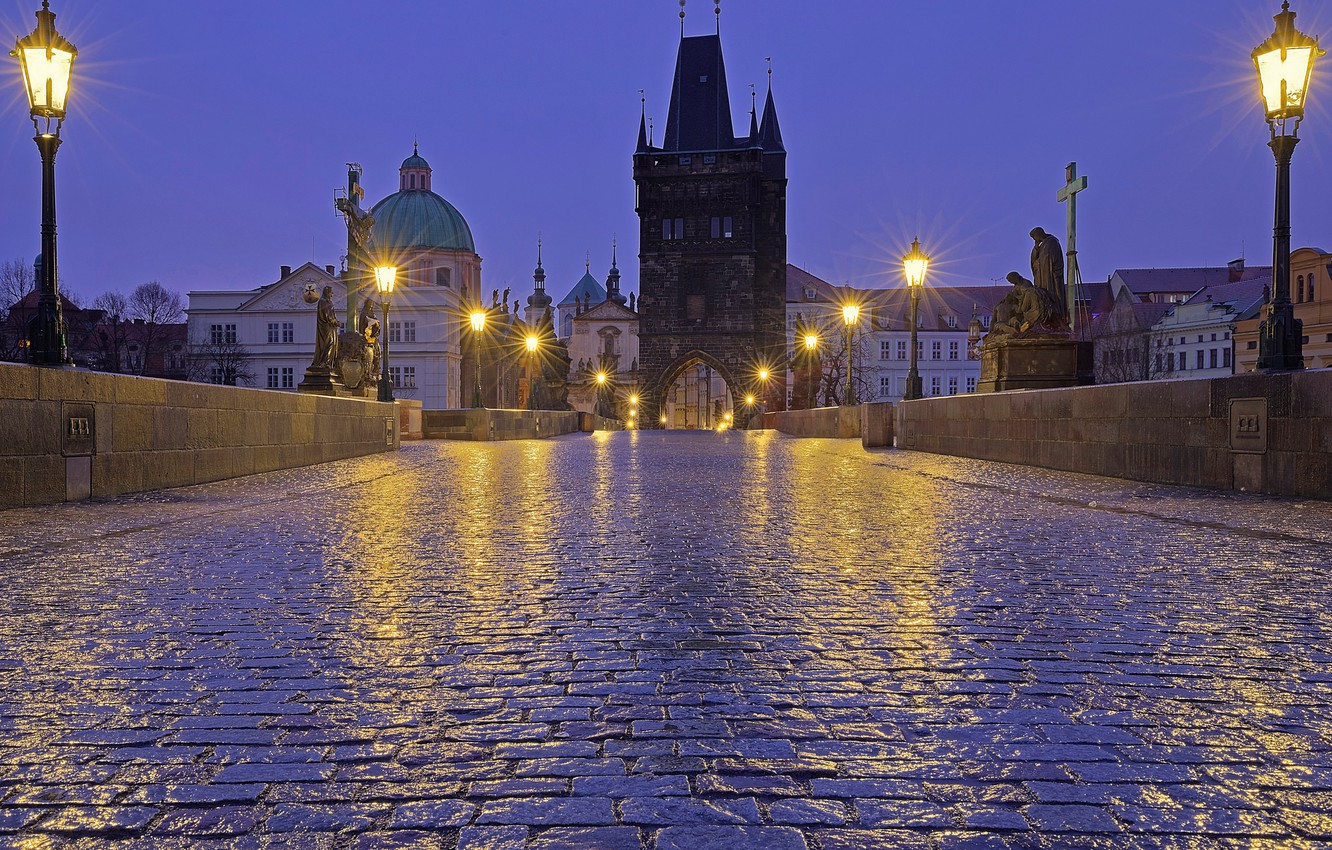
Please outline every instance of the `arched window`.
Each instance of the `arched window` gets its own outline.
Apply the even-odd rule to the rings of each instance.
[[[1297,278],[1297,293],[1296,302],[1304,302],[1305,282],[1304,275]]]
[[[410,189],[416,189],[416,174],[413,173],[410,177]]]

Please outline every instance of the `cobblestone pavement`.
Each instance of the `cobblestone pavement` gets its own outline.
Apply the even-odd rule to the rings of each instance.
[[[0,513],[0,846],[283,847],[424,847],[466,850],[873,850],[877,848],[1278,848],[1332,846],[1331,504],[1159,487],[919,454],[863,451],[855,441],[795,440],[770,433],[607,433],[509,444],[423,443],[380,456],[120,500]]]

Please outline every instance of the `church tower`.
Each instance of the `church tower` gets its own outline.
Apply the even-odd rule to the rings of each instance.
[[[770,83],[760,124],[751,114],[749,133],[738,138],[734,132],[719,34],[687,37],[681,35],[664,136],[653,146],[642,116],[633,164],[640,229],[640,360],[644,425],[658,425],[667,392],[684,370],[700,363],[720,373],[731,394],[736,422],[744,422],[753,409],[742,403],[747,394],[768,398],[768,410],[784,408],[784,381],[765,388],[757,379],[760,367],[781,374],[785,359],[786,157]]]

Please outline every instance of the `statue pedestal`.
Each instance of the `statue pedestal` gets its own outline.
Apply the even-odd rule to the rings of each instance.
[[[1079,342],[1061,335],[1029,338],[1009,338],[981,348],[981,374],[977,392],[990,392],[1020,389],[1040,389],[1069,387],[1078,385],[1079,361]]]
[[[343,386],[338,376],[332,369],[312,367],[307,368],[303,379],[297,387],[298,392],[334,396],[343,395]]]

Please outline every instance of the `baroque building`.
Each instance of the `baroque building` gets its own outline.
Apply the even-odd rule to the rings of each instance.
[[[719,34],[688,37],[681,34],[665,132],[659,145],[648,138],[645,115],[641,119],[633,165],[640,230],[639,316],[642,419],[645,426],[660,427],[663,406],[677,379],[701,364],[721,376],[728,388],[728,408],[739,418],[752,412],[742,403],[748,393],[764,394],[757,377],[760,369],[784,363],[783,319],[786,264],[786,158],[770,80],[761,122],[751,109],[749,132],[735,135]],[[768,387],[768,409],[782,409],[785,398],[778,381]]]

